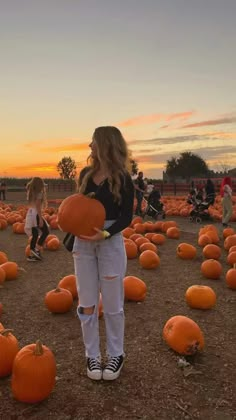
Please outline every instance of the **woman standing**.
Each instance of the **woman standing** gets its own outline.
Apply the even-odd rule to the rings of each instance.
[[[114,380],[119,376],[124,360],[124,300],[123,281],[126,271],[126,255],[123,238],[121,231],[131,223],[133,211],[134,189],[131,177],[128,172],[128,152],[126,143],[120,131],[114,126],[96,127],[91,144],[90,165],[81,171],[78,184],[78,191],[83,194],[94,193],[97,200],[101,202],[105,208],[106,214],[106,219],[103,230],[97,230],[92,237],[83,236],[75,238],[73,252],[75,271],[79,296],[78,316],[80,320],[87,361],[87,374],[89,378],[96,380]],[[100,291],[101,292],[105,322],[106,334],[106,347],[108,359],[104,369],[102,369],[99,339],[98,308]]]
[[[221,184],[220,191],[222,199],[222,206],[223,214],[222,221],[223,227],[227,227],[233,212],[232,197],[232,182],[230,177],[225,177],[222,182]]]

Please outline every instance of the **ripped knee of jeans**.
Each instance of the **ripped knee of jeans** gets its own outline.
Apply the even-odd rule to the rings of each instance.
[[[112,275],[108,276],[104,276],[103,279],[106,281],[113,281],[117,279],[118,277],[118,275]]]
[[[95,316],[96,316],[96,306],[94,305],[90,307],[86,307],[88,308],[79,305],[77,308],[77,314],[79,318],[81,321],[85,321],[91,319]]]

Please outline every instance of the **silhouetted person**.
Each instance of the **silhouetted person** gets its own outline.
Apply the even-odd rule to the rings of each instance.
[[[6,199],[6,185],[5,181],[1,181],[0,186],[0,201],[1,199],[5,201]]]

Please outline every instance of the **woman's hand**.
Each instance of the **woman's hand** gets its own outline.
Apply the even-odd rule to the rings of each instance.
[[[92,236],[90,236],[80,235],[79,238],[84,240],[91,241],[96,241],[105,240],[104,236],[103,231],[97,228],[94,228],[94,229],[96,232],[97,233]]]

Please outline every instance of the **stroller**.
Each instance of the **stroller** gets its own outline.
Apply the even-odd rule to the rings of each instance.
[[[188,196],[187,203],[194,205],[193,206],[193,208],[190,213],[189,218],[191,222],[195,221],[196,223],[200,223],[203,221],[207,221],[211,220],[211,217],[208,210],[209,206],[214,204],[215,197],[213,194],[209,194],[204,200],[202,199],[196,198],[198,197],[193,194],[192,196],[190,192],[189,198]]]
[[[144,214],[144,216],[147,215],[157,220],[159,215],[160,216],[161,216],[163,220],[166,217],[164,209],[164,205],[160,200],[161,197],[159,191],[157,190],[153,190],[150,194],[148,198],[148,200],[145,200],[146,204],[146,208]]]

